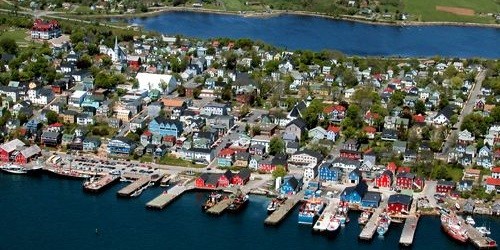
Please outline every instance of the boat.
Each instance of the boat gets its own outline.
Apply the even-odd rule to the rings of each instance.
[[[491,231],[487,228],[484,226],[480,226],[482,227],[476,227],[477,230],[484,236],[490,235],[491,233]]]
[[[314,224],[315,219],[320,215],[323,210],[325,206],[325,203],[319,198],[311,198],[304,203],[299,210],[298,221],[299,224],[306,224],[310,225]]]
[[[391,221],[390,217],[387,214],[383,213],[379,216],[379,217],[376,230],[379,236],[382,236],[388,231]]]
[[[160,182],[160,186],[163,187],[168,187],[169,185],[170,179],[171,179],[169,175],[167,175],[163,177]]]
[[[343,213],[338,212],[340,213],[336,213],[335,217],[338,221],[339,220],[341,226],[345,226],[345,224],[349,222],[349,218],[348,218],[347,214],[342,212]]]
[[[312,230],[321,232],[325,231],[332,220],[335,219],[334,214],[333,214],[330,212],[324,212],[315,223]]]
[[[249,200],[249,196],[241,193],[240,194],[236,196],[236,197],[233,201],[229,206],[228,209],[230,212],[234,212],[238,211],[244,207],[248,202]]]
[[[133,192],[130,196],[133,197],[138,197],[142,192],[145,188],[141,188]]]
[[[365,225],[369,220],[371,216],[371,212],[367,210],[366,210],[364,211],[360,214],[360,215],[358,219],[358,224],[361,225]]]
[[[338,230],[340,226],[341,223],[340,222],[337,218],[333,217],[328,224],[326,229],[328,233],[333,233],[338,232]]]
[[[223,197],[222,194],[214,192],[212,192],[207,198],[207,199],[203,205],[202,206],[202,210],[205,211],[209,209],[215,205],[220,201],[224,198]]]
[[[442,227],[445,232],[445,233],[457,241],[462,243],[466,243],[468,239],[468,236],[460,221],[456,216],[457,215],[451,214],[447,215],[443,214],[442,216],[441,214],[441,223]]]
[[[474,220],[471,216],[467,216],[466,219],[467,224],[474,226],[475,225],[475,221]]]
[[[119,177],[120,176],[114,175],[106,175],[101,177],[95,176],[90,177],[87,181],[84,182],[83,187],[84,191],[93,192],[99,192],[110,186],[110,184],[117,181]]]
[[[69,178],[86,179],[90,178],[92,175],[89,174],[84,172],[77,171],[72,169],[67,169],[58,167],[55,167],[51,168],[44,168],[53,174],[57,175],[57,176]]]
[[[458,210],[460,210],[460,205],[457,203],[455,203],[455,208]]]
[[[284,196],[279,196],[279,197],[272,199],[269,203],[267,207],[267,211],[269,215],[270,214],[277,210],[286,200],[288,198]]]
[[[24,167],[18,165],[12,164],[7,164],[2,166],[1,165],[0,169],[6,172],[13,174],[27,174],[28,172],[28,170]]]

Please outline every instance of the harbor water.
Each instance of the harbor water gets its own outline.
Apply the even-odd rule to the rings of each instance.
[[[0,176],[0,212],[2,219],[0,226],[1,249],[172,249],[240,249],[316,249],[397,249],[403,225],[392,225],[385,237],[381,238],[376,237],[370,242],[362,242],[357,239],[361,229],[357,224],[358,213],[351,213],[351,222],[334,237],[328,237],[312,233],[311,227],[297,224],[297,209],[277,227],[265,227],[263,222],[267,215],[266,210],[268,198],[260,196],[252,196],[248,207],[237,214],[225,214],[221,216],[210,216],[202,212],[200,206],[205,200],[207,193],[196,192],[188,193],[160,211],[146,209],[145,204],[163,191],[159,186],[145,190],[138,198],[126,199],[117,197],[116,192],[127,183],[118,184],[98,195],[84,193],[82,189],[82,181],[61,179],[45,175],[35,176],[24,176],[1,174]],[[420,221],[412,249],[473,249],[472,245],[463,246],[455,243],[441,231],[439,217],[423,217]],[[476,216],[476,224],[490,227],[493,239],[500,241],[500,222],[498,218]]]
[[[283,15],[266,18],[246,17],[235,15],[187,12],[169,12],[157,16],[136,18],[127,20],[131,23],[142,25],[145,29],[173,35],[180,34],[191,37],[206,38],[228,37],[233,38],[249,38],[255,40],[260,40],[273,45],[291,50],[302,49],[308,49],[318,51],[325,49],[338,50],[348,55],[371,56],[416,56],[421,57],[438,55],[448,57],[468,57],[500,58],[500,48],[497,43],[500,39],[500,28],[453,26],[438,25],[434,26],[392,26],[336,20],[319,17],[292,15]]]

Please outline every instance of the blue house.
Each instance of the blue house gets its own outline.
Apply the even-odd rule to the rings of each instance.
[[[31,119],[26,123],[26,127],[29,132],[33,134],[37,133],[35,132],[43,125],[36,119]]]
[[[376,208],[379,206],[381,199],[381,194],[378,192],[373,192],[369,191],[367,192],[366,192],[361,201],[361,205],[364,207]]]
[[[304,199],[308,199],[316,196],[318,190],[319,190],[321,186],[320,182],[316,181],[309,181],[309,182],[305,191]]]
[[[321,164],[319,168],[319,180],[325,182],[331,181],[332,182],[336,182],[340,180],[342,176],[342,171],[341,169],[337,167],[333,167],[332,163],[324,162],[326,163]]]
[[[108,143],[107,150],[109,154],[114,155],[130,155],[136,147],[135,143],[131,140],[129,138],[123,137],[115,137]]]
[[[362,200],[368,189],[368,187],[366,183],[362,181],[355,186],[348,187],[347,186],[341,194],[341,201],[346,202],[360,204]]]
[[[158,134],[162,136],[171,136],[180,137],[183,131],[183,127],[181,122],[177,120],[165,119],[167,118],[161,117],[155,117],[149,124],[149,131],[154,134]]]
[[[295,176],[285,176],[283,182],[283,183],[280,189],[280,193],[286,195],[291,195],[299,191],[300,191],[301,185],[302,180],[297,179]]]
[[[349,182],[354,184],[358,184],[362,179],[362,172],[357,168],[355,169],[349,173],[348,178]]]

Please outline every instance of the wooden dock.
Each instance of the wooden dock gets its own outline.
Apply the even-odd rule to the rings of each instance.
[[[319,218],[314,225],[313,228],[314,231],[325,231],[329,225],[330,221],[334,216],[336,212],[338,206],[339,200],[337,199],[331,199]]]
[[[128,197],[132,195],[135,191],[149,184],[150,180],[150,178],[148,177],[141,177],[133,182],[127,186],[123,188],[117,192],[118,195],[124,197]]]
[[[304,191],[301,191],[293,196],[289,197],[279,208],[266,218],[264,222],[267,225],[278,225],[293,209],[296,205],[300,202],[304,195]]]
[[[190,189],[185,186],[176,185],[169,190],[164,192],[152,200],[147,203],[145,206],[149,208],[162,209],[179,197],[186,191]]]
[[[207,213],[215,215],[219,215],[223,213],[230,205],[233,202],[234,198],[228,198],[219,202],[214,206],[210,208],[206,211]]]
[[[470,241],[471,241],[476,248],[483,249],[487,249],[496,248],[497,246],[496,242],[492,239],[486,236],[483,236],[477,229],[470,225],[465,223],[465,222],[462,218],[462,220],[461,224],[464,225],[466,231]]]
[[[94,180],[90,180],[84,183],[84,190],[88,192],[92,192],[96,193],[102,191],[109,186],[114,183],[119,179],[119,176],[115,175],[106,175]]]
[[[399,243],[405,246],[409,246],[412,245],[414,238],[415,233],[418,223],[419,217],[415,215],[410,215],[408,218],[407,216],[404,226],[400,239]]]
[[[374,212],[365,226],[361,232],[359,236],[360,239],[365,240],[371,240],[377,228],[377,222],[379,217],[383,210],[384,205],[381,204]]]

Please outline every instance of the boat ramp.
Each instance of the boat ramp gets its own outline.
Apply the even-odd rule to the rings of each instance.
[[[193,187],[189,187],[182,185],[177,185],[166,191],[164,192],[152,200],[147,203],[146,206],[148,208],[162,209],[179,197],[185,192],[189,190],[193,189]]]
[[[380,204],[380,206],[376,209],[367,223],[361,232],[359,236],[360,239],[365,240],[371,240],[377,228],[377,222],[380,215],[383,211],[384,207],[386,207],[386,204]]]
[[[288,197],[288,199],[275,211],[265,219],[264,223],[267,225],[276,225],[280,223],[293,209],[301,200],[303,197],[305,192],[303,190],[298,193],[292,196]]]
[[[118,196],[126,197],[130,197],[134,192],[148,185],[151,180],[151,178],[149,177],[141,177],[139,178],[130,184],[118,191]]]

